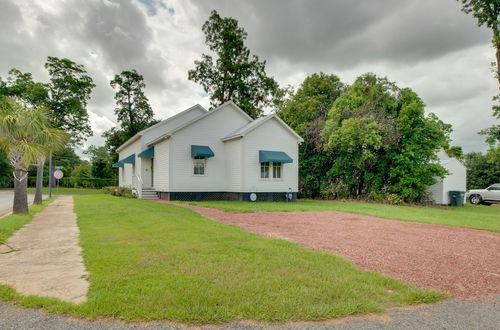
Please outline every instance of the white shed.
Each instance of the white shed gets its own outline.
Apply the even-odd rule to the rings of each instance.
[[[287,198],[295,199],[298,188],[298,144],[303,140],[275,114],[270,115],[254,120],[232,102],[228,102],[208,112],[198,104],[139,133],[130,139],[117,149],[120,161],[113,165],[119,168],[119,186],[132,188],[141,197],[157,197],[175,200],[205,200],[209,199],[234,200],[283,200]]]
[[[441,150],[438,154],[440,164],[450,173],[442,179],[438,179],[438,182],[428,188],[429,200],[433,201],[437,204],[446,205],[450,205],[449,191],[466,191],[466,167],[456,158],[448,156],[445,151]]]

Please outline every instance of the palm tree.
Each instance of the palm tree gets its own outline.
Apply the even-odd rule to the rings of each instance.
[[[27,178],[29,166],[37,163],[51,150],[60,143],[65,143],[69,136],[63,131],[51,127],[46,109],[42,107],[28,109],[12,98],[5,98],[0,101],[0,147],[6,151],[10,163],[13,169],[14,185],[14,194],[13,213],[28,213],[27,188]]]

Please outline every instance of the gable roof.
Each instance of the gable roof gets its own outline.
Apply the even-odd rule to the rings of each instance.
[[[167,132],[154,140],[147,142],[147,145],[150,146],[155,144],[165,139],[170,137],[174,134],[211,115],[230,105],[241,114],[250,122],[254,121],[250,116],[241,109],[232,101],[228,101],[214,109],[209,111],[208,112],[193,119]]]
[[[117,148],[117,152],[119,152],[129,145],[136,141],[137,140],[145,133],[155,128],[157,128],[188,112],[196,109],[201,110],[206,113],[200,115],[199,117],[205,115],[208,111],[200,105],[198,104],[197,104],[193,106],[180,112],[161,121],[137,133]]]
[[[252,131],[266,122],[272,119],[276,120],[287,130],[301,142],[304,140],[278,116],[278,115],[274,113],[267,116],[259,118],[255,120],[235,131],[227,136],[222,138],[222,141],[226,141],[241,137],[243,137]]]

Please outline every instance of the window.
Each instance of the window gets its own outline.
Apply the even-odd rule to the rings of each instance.
[[[269,178],[269,171],[270,163],[268,162],[262,162],[261,165],[261,178],[265,179]]]
[[[271,168],[272,170],[272,178],[275,179],[281,179],[282,175],[282,163],[262,162],[261,165],[261,176],[260,174],[261,179],[270,179],[271,177]]]
[[[273,178],[276,179],[281,179],[281,173],[282,163],[273,163]]]
[[[194,157],[193,163],[194,165],[193,169],[193,173],[194,175],[203,176],[205,175],[205,169],[206,161],[205,157]]]

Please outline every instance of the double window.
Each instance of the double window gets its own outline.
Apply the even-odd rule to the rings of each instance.
[[[204,157],[194,157],[193,162],[193,174],[199,176],[204,176],[206,172],[206,158]]]
[[[271,179],[269,178],[277,179],[281,179],[282,175],[282,163],[272,162],[262,162],[261,165],[261,172],[260,170],[261,176],[260,174],[261,179]]]

